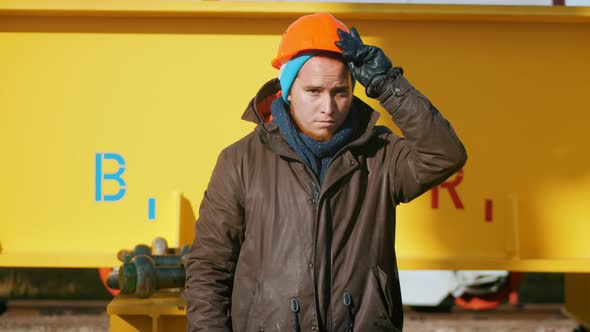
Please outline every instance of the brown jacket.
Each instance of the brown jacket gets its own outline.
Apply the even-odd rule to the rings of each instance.
[[[361,128],[349,144],[333,158],[321,187],[312,171],[287,144],[275,123],[267,120],[268,112],[262,105],[268,105],[280,88],[276,79],[264,85],[243,115],[243,119],[258,123],[255,131],[222,151],[201,204],[192,247],[187,262],[187,280],[184,294],[188,302],[187,317],[190,331],[300,331],[347,331],[352,324],[355,331],[401,331],[403,320],[395,250],[396,205],[408,202],[446,179],[463,166],[467,158],[465,150],[449,124],[429,101],[401,76],[391,82],[379,99],[406,138],[398,137],[385,127],[375,126],[379,114],[357,98],[353,101]]]

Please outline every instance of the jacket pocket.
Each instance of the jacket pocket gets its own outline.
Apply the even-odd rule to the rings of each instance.
[[[387,274],[380,268],[375,265],[372,269],[373,278],[375,282],[375,290],[378,295],[374,300],[379,302],[380,311],[374,312],[377,316],[374,321],[373,325],[376,330],[397,331],[392,321],[393,305]]]
[[[373,269],[379,283],[382,298],[386,306],[387,315],[391,318],[393,314],[395,308],[394,307],[389,279],[387,274],[378,266],[375,266]]]
[[[380,332],[386,332],[397,331],[391,317],[391,305],[392,301],[390,301],[391,297],[387,293],[387,275],[376,266],[373,266],[366,270],[366,276],[365,283],[360,291],[358,295],[358,303],[356,301],[354,289],[352,289],[353,302],[359,305],[356,308],[353,304],[354,312],[354,331],[365,332],[363,331]]]

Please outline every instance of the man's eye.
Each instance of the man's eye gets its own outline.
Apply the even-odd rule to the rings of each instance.
[[[342,97],[347,96],[349,95],[349,91],[345,89],[341,90],[339,90],[335,92],[335,94]]]
[[[307,89],[308,93],[313,94],[317,94],[319,93],[319,89],[308,89],[308,91]]]

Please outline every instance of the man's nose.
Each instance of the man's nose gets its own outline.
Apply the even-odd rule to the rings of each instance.
[[[337,105],[335,99],[335,97],[330,94],[325,94],[322,99],[322,113],[324,113],[330,115],[337,111]]]

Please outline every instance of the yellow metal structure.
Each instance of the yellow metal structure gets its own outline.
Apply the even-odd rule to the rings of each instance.
[[[120,0],[68,1],[3,0],[0,4],[0,150],[3,154],[0,176],[0,266],[98,267],[118,265],[115,252],[161,235],[176,247],[190,242],[202,194],[220,150],[251,131],[254,126],[239,119],[258,86],[278,74],[271,64],[282,32],[294,18],[306,13],[328,11],[360,31],[365,41],[383,48],[417,88],[424,92],[452,123],[470,153],[467,166],[446,183],[399,210],[397,249],[401,269],[498,269],[536,271],[590,272],[590,253],[588,245],[590,206],[590,158],[587,151],[587,125],[590,121],[586,97],[590,88],[590,8],[296,3],[252,3]],[[380,122],[396,129],[387,115]],[[357,86],[356,94],[365,99],[363,88]]]
[[[186,304],[185,300],[177,293],[162,293],[160,292],[147,299],[138,299],[131,295],[120,294],[112,300],[107,307],[107,311],[110,321],[109,331],[114,332],[141,331],[145,332],[172,331],[186,331],[186,318],[185,316]]]
[[[170,331],[186,331],[187,324],[185,314],[186,302],[179,293],[169,292],[157,292],[149,299],[139,299],[131,295],[122,294],[117,296],[108,304],[107,309],[110,320],[110,332],[131,332],[140,331],[147,332]],[[584,324],[590,323],[590,314],[588,310],[590,306],[590,274],[578,273],[567,273],[565,290],[566,302],[565,311],[568,316]]]
[[[240,120],[241,113],[260,85],[277,74],[270,65],[282,32],[297,16],[326,10],[360,31],[365,41],[383,48],[417,88],[424,92],[452,123],[470,153],[467,166],[447,182],[399,210],[397,250],[401,269],[496,269],[530,271],[590,272],[588,237],[590,233],[590,156],[587,152],[587,125],[590,121],[586,97],[590,88],[590,8],[302,3],[257,3],[165,0],[5,0],[0,3],[0,149],[3,155],[0,176],[0,266],[93,267],[118,265],[115,252],[163,235],[174,247],[189,243],[202,195],[219,151],[252,130],[253,125]],[[108,307],[112,331],[185,330],[184,303],[177,295],[141,300],[119,295]],[[581,321],[590,322],[586,274],[567,274],[567,311]],[[380,122],[395,129],[387,114]],[[365,99],[363,89],[357,86],[356,94]]]
[[[590,274],[586,273],[567,273],[565,280],[565,312],[573,319],[581,323],[586,329],[590,329]]]

